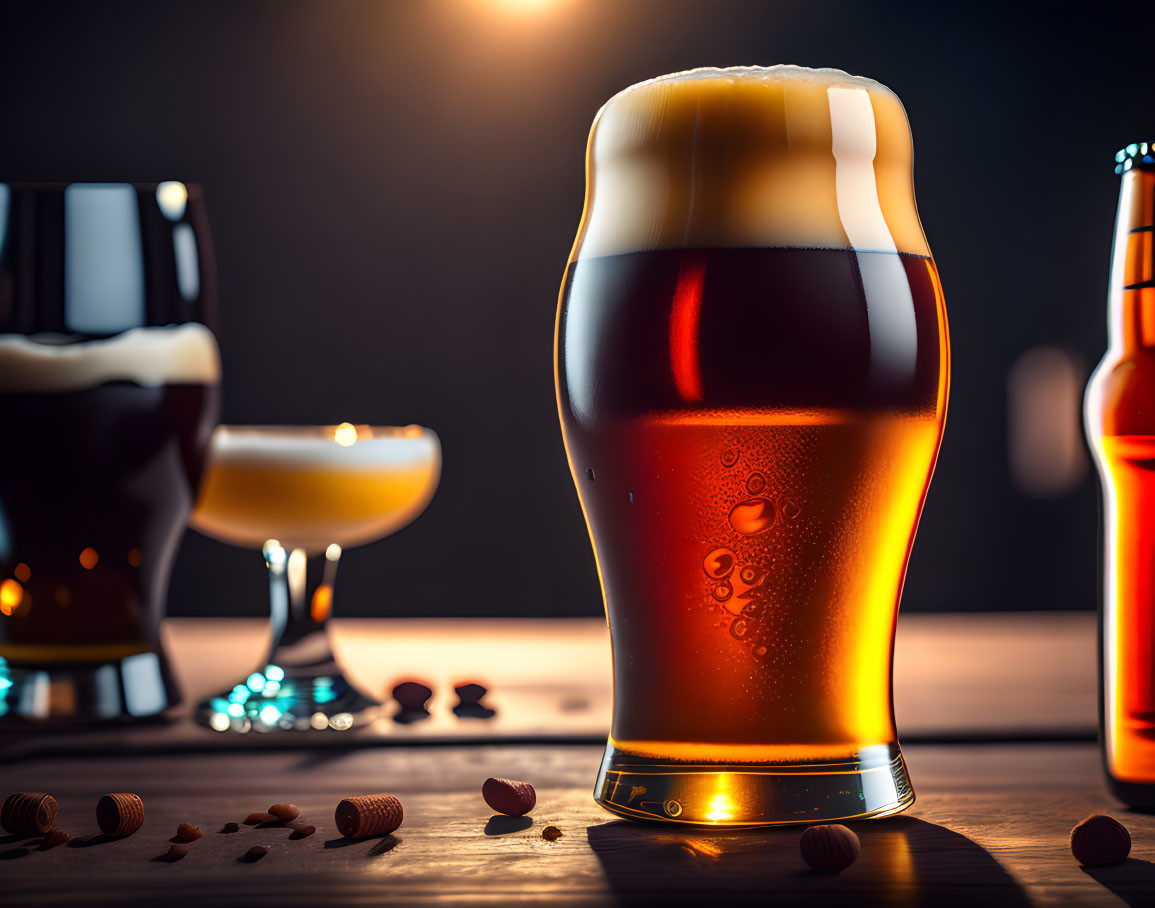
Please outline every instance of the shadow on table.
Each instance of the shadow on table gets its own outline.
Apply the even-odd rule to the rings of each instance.
[[[623,903],[701,904],[707,892],[711,904],[774,903],[826,904],[843,900],[858,905],[948,905],[976,901],[1002,906],[1030,906],[1025,892],[989,853],[967,837],[940,826],[907,816],[851,825],[861,840],[862,853],[854,865],[837,875],[815,873],[804,864],[798,851],[799,827],[716,831],[647,827],[622,820],[587,828],[588,841],[599,859],[612,889]]]
[[[1127,905],[1148,907],[1155,903],[1155,865],[1148,861],[1131,858],[1121,865],[1108,867],[1080,867],[1083,871],[1117,896]]]

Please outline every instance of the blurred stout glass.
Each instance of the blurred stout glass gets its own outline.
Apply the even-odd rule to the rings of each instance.
[[[158,638],[172,561],[194,502],[207,445],[218,415],[220,358],[212,330],[216,307],[215,273],[200,188],[169,181],[161,184],[0,184],[0,536],[0,714],[4,720],[107,719],[156,715],[179,700]]]
[[[1112,793],[1129,806],[1155,808],[1155,263],[1155,145],[1137,142],[1116,154],[1116,172],[1122,176],[1109,283],[1109,347],[1088,383],[1084,409],[1086,434],[1099,469],[1104,509],[1103,596],[1101,606],[1101,737],[1105,770]]]
[[[882,84],[837,71],[778,66],[769,68],[701,69],[639,83],[612,98],[596,116],[588,144],[586,204],[561,291],[556,334],[556,383],[567,454],[593,543],[613,640],[615,703],[612,730],[594,793],[603,807],[633,819],[736,826],[892,815],[914,802],[893,720],[891,685],[893,636],[906,563],[943,431],[949,371],[947,324],[941,289],[912,194],[912,139],[902,103]]]

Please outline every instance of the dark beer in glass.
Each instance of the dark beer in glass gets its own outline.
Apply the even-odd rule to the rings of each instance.
[[[218,414],[219,356],[213,332],[217,288],[200,188],[170,181],[162,184],[0,184],[0,517],[0,714],[7,720],[69,720],[131,718],[159,714],[178,696],[158,638],[171,565],[193,504],[207,445]]]
[[[949,367],[947,328],[941,286],[919,222],[912,187],[912,145],[904,109],[887,87],[838,71],[776,67],[690,71],[645,82],[614,96],[596,116],[588,145],[586,206],[562,288],[556,335],[556,382],[566,451],[592,539],[613,641],[614,723],[594,795],[609,810],[634,819],[729,825],[811,822],[892,814],[914,802],[892,717],[891,664],[896,615],[907,560],[944,427]]]

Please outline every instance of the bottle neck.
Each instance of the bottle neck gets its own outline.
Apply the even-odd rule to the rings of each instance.
[[[1109,325],[1110,343],[1113,350],[1124,355],[1155,348],[1155,170],[1136,167],[1123,174],[1114,236],[1109,287]]]

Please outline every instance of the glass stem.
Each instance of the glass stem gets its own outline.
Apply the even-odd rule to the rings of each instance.
[[[267,663],[291,669],[295,675],[325,676],[340,674],[330,646],[327,629],[336,574],[341,552],[340,545],[330,545],[324,554],[321,580],[310,596],[308,582],[308,559],[304,549],[287,550],[275,540],[268,540],[263,548],[267,568],[269,573],[272,641]]]

